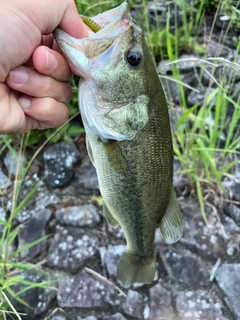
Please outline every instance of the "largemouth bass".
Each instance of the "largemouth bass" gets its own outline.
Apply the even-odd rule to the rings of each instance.
[[[125,287],[135,282],[140,283],[151,282],[154,278],[156,263],[154,248],[155,227],[159,227],[166,243],[174,243],[180,238],[182,233],[181,214],[172,184],[173,170],[173,152],[167,104],[161,84],[153,61],[150,55],[141,30],[132,19],[128,6],[126,2],[118,7],[92,18],[99,27],[97,33],[90,32],[89,38],[77,39],[71,37],[58,28],[55,32],[56,40],[70,63],[81,77],[79,88],[79,105],[86,133],[88,153],[96,169],[103,201],[103,209],[108,222],[115,227],[120,224],[126,237],[127,247],[117,266],[117,278]]]

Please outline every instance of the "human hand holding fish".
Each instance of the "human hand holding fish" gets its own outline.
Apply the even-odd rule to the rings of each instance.
[[[88,34],[88,29],[79,16],[73,0],[43,0],[39,1],[25,0],[1,0],[0,19],[0,47],[1,51],[0,66],[0,133],[15,131],[22,133],[26,132],[32,129],[43,129],[57,126],[65,122],[68,117],[68,110],[65,104],[71,100],[72,90],[69,82],[72,76],[68,63],[54,43],[52,33],[55,28],[59,26],[68,33],[78,38],[86,37]]]
[[[172,185],[173,167],[173,151],[167,104],[161,84],[154,64],[147,48],[142,31],[132,19],[128,5],[125,1],[118,7],[98,15],[92,18],[93,22],[99,26],[95,32],[90,33],[88,38],[78,39],[70,36],[58,28],[55,32],[55,38],[77,74],[81,76],[79,88],[79,105],[86,134],[88,152],[92,162],[96,168],[101,193],[103,197],[103,211],[109,223],[115,227],[120,224],[126,237],[127,247],[117,266],[117,278],[125,287],[135,282],[142,283],[151,282],[154,278],[156,267],[156,258],[154,250],[155,231],[158,226],[166,243],[175,243],[181,236],[182,232],[181,215],[177,199]]]

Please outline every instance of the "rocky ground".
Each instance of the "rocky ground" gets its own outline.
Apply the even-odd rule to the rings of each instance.
[[[203,222],[199,206],[191,195],[183,196],[186,184],[179,175],[175,175],[174,182],[183,216],[183,236],[179,242],[173,245],[165,245],[158,230],[156,231],[155,248],[157,255],[157,269],[153,283],[148,285],[134,285],[127,289],[122,288],[116,281],[116,264],[125,248],[125,238],[120,228],[113,229],[107,223],[102,214],[101,199],[95,170],[87,156],[83,136],[76,142],[61,142],[49,147],[35,160],[21,189],[20,200],[24,198],[38,182],[39,188],[16,218],[15,224],[21,224],[15,248],[21,248],[25,245],[48,234],[49,238],[21,253],[20,261],[30,261],[38,265],[38,272],[22,273],[22,278],[38,283],[51,280],[52,289],[35,288],[20,295],[30,306],[28,307],[12,302],[17,311],[28,314],[21,319],[60,320],[101,320],[147,319],[158,320],[235,320],[240,319],[240,256],[239,252],[240,238],[240,183],[238,170],[233,178],[224,182],[229,192],[231,203],[225,201],[220,208],[207,209],[208,225]],[[207,72],[200,80],[198,64],[190,61],[192,56],[184,56],[188,61],[179,63],[179,68],[183,81],[196,87],[200,86],[200,95],[189,92],[188,103],[190,107],[203,98],[210,80]],[[8,177],[9,171],[14,176],[17,166],[9,153],[1,157],[0,170],[0,220],[6,220],[5,212],[10,206],[10,195],[3,190],[11,190],[12,182]],[[239,30],[233,30],[225,40],[224,45],[219,46],[217,39],[225,27],[223,22],[228,20],[218,17],[215,28],[215,36],[209,46],[208,56],[218,55],[231,60],[235,59],[237,54],[234,48],[234,41],[239,35]],[[179,105],[177,86],[173,81],[162,81],[169,99]],[[158,65],[159,74],[172,75],[166,60]],[[240,77],[235,75],[233,89],[240,88]],[[21,161],[22,167],[26,162],[24,156]],[[15,286],[16,291],[23,289]],[[176,168],[180,165],[175,161]],[[173,119],[172,127],[174,132],[174,123]]]

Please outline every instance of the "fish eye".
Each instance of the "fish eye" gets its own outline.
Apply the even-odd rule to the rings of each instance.
[[[139,65],[141,61],[141,57],[140,53],[134,50],[129,50],[126,56],[126,58],[127,60],[130,65],[135,67]]]

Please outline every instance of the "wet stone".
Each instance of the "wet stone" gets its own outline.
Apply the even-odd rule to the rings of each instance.
[[[109,315],[104,317],[103,320],[127,320],[122,314],[118,313],[115,313],[117,314]]]
[[[48,185],[52,187],[62,187],[66,185],[70,182],[73,177],[74,173],[73,167],[76,162],[80,160],[81,156],[74,143],[75,142],[69,141],[71,142],[61,142],[54,145],[49,148],[45,151],[43,156],[44,160],[45,170],[45,175],[47,175],[45,180]]]
[[[51,210],[45,209],[38,212],[28,221],[20,225],[18,236],[18,250],[45,236],[46,234],[46,226],[51,216]],[[42,252],[47,249],[47,242],[48,241],[44,240],[30,248],[25,250],[21,252],[21,258],[28,261],[30,260]]]
[[[57,294],[58,305],[63,308],[63,307],[70,308],[87,308],[91,309],[95,307],[104,308],[108,308],[111,306],[116,306],[120,304],[120,301],[118,297],[118,292],[107,282],[99,278],[93,274],[88,273],[87,271],[83,270],[75,276],[69,281],[63,280],[59,288],[58,295]]]
[[[9,151],[4,158],[4,164],[10,174],[16,175],[17,171],[18,168],[19,172],[22,172],[26,163],[26,159],[24,155],[20,155],[16,152],[13,152]]]
[[[205,290],[197,290],[195,291],[186,291],[188,292],[178,291],[176,299],[176,308],[179,316],[184,320],[200,320],[204,319],[211,320],[228,320],[223,316],[222,309],[222,301],[218,298],[213,296],[209,291]]]
[[[96,236],[90,231],[86,232],[78,228],[70,227],[65,228],[61,226],[57,226],[56,231],[49,249],[48,261],[48,265],[52,267],[56,267],[64,270],[68,272],[75,273],[79,271],[87,262],[97,254],[98,250],[98,240]]]
[[[63,224],[67,225],[76,226],[94,226],[98,223],[100,222],[100,218],[96,208],[92,204],[88,204],[86,205],[70,207],[65,207],[57,210],[56,213],[56,220]]]
[[[143,309],[144,307],[143,296],[139,293],[135,291],[131,290],[129,290],[124,304],[123,305],[123,309],[125,313],[131,316],[139,319],[143,319]]]
[[[11,186],[12,183],[10,179],[2,172],[1,167],[0,170],[0,190],[6,189],[10,186]]]
[[[81,165],[77,170],[75,175],[74,184],[79,184],[83,187],[87,189],[99,190],[99,187],[98,180],[95,167],[92,164],[89,157],[87,155],[83,160]]]
[[[156,320],[154,319],[163,320],[167,319],[170,320],[177,319],[176,315],[174,313],[171,302],[171,293],[166,289],[159,283],[150,289],[150,314],[147,316],[145,316],[145,320],[146,319]]]
[[[19,313],[23,313],[28,314],[25,316],[21,315],[21,319],[26,320],[32,320],[39,319],[38,317],[45,312],[49,310],[49,306],[56,295],[56,290],[54,289],[46,289],[35,287],[22,293],[19,297],[26,302],[28,306],[23,305],[16,300],[12,300],[12,304]],[[52,282],[53,279],[47,274],[43,274],[42,270],[33,270],[37,273],[32,274],[23,272],[20,275],[23,280],[32,282],[34,284],[39,284],[48,281],[49,283],[49,288],[51,287],[54,288],[57,284]],[[25,285],[21,284],[14,285],[10,288],[16,293],[25,288]]]
[[[5,210],[1,207],[0,208],[0,220],[4,222],[6,222],[6,214]],[[0,235],[2,233],[3,229],[3,225],[0,221]]]
[[[203,72],[202,78],[202,82],[204,86],[208,87],[211,83],[212,87],[217,87],[218,85],[215,81],[219,82],[220,84],[224,76],[227,76],[228,81],[231,79],[232,82],[236,82],[240,80],[240,76],[230,67],[232,66],[226,66],[220,65],[216,67],[210,66],[206,66],[205,69],[208,72]]]
[[[175,249],[163,248],[160,251],[161,257],[169,276],[174,279],[181,282],[191,285],[199,285],[201,286],[209,284],[209,274],[207,270],[207,267],[200,258],[193,254],[189,252],[179,250]]]
[[[217,260],[218,258],[222,258],[230,260],[235,258],[239,251],[240,237],[240,229],[232,219],[219,212],[217,217],[214,212],[207,210],[207,217],[209,222],[214,228],[208,227],[204,222],[198,204],[192,201],[179,202],[183,216],[183,235],[179,242],[191,251],[211,260]]]
[[[218,284],[223,291],[227,297],[225,300],[229,306],[230,310],[234,313],[235,317],[234,319],[240,319],[240,303],[239,305],[240,297],[240,264],[223,264],[217,271],[215,277]]]

